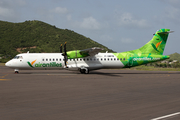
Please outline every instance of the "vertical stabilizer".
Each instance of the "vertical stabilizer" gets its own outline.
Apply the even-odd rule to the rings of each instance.
[[[153,54],[162,55],[164,51],[166,43],[169,33],[173,32],[169,30],[171,29],[161,29],[155,33],[151,41],[150,41],[138,50],[142,51],[140,52],[144,54],[149,54],[149,53]]]

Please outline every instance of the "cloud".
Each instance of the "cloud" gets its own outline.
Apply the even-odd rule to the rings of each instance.
[[[25,6],[26,5],[26,1],[24,0],[1,0],[0,2],[0,6],[3,7],[8,8],[12,7],[10,8],[16,8],[17,7],[18,8],[20,6]]]
[[[123,15],[122,13],[118,19],[118,24],[119,26],[128,27],[134,27],[145,28],[149,27],[149,26],[146,20],[144,19],[142,19],[138,20],[134,18],[133,17],[130,13],[123,13]]]
[[[162,22],[165,20],[172,21],[173,21],[174,24],[179,24],[180,20],[179,18],[180,16],[180,1],[178,0],[169,0],[163,1],[165,0],[159,0],[162,2],[167,4],[167,7],[165,7],[164,12],[161,17],[163,21]],[[159,18],[158,16],[157,18]]]
[[[13,9],[0,7],[0,16],[4,17],[8,17],[13,15],[14,13]]]
[[[58,19],[60,18],[58,17],[60,17],[64,18],[60,20],[68,21],[66,20],[70,21],[71,19],[71,15],[68,15],[68,9],[63,7],[48,8],[43,6],[41,7],[36,8],[36,10],[34,11],[37,15],[35,19],[40,19],[46,21],[54,21]]]
[[[70,21],[72,18],[73,17],[69,14],[66,16],[68,21]]]
[[[111,36],[107,35],[102,35],[101,34],[100,39],[104,41],[111,42],[113,41],[113,38]]]
[[[67,8],[59,7],[57,7],[51,10],[51,11],[55,13],[61,14],[65,14],[69,12],[68,11]]]
[[[130,38],[121,38],[121,42],[126,44],[133,43],[135,42]]]
[[[89,29],[94,30],[100,29],[100,25],[95,18],[91,17],[86,17],[88,18],[84,18],[82,23],[80,23],[80,27],[85,29]]]
[[[26,1],[24,0],[13,0],[16,4],[16,5],[21,6],[25,6],[26,5]],[[11,0],[11,1],[12,1],[12,0]]]
[[[173,5],[171,6],[179,7],[180,3],[180,1],[178,0],[168,0],[165,2],[169,2],[167,3]]]
[[[11,21],[15,21],[19,18],[20,14],[20,11],[18,9],[21,7],[25,6],[26,4],[25,0],[1,0],[0,3],[0,18],[3,20]]]
[[[180,12],[180,9],[179,8],[171,7],[169,8],[171,8],[169,12],[167,9],[166,16],[167,17],[173,19],[178,19],[179,21],[180,14],[179,16]]]

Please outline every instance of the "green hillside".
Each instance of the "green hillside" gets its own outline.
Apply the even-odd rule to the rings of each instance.
[[[66,29],[60,29],[55,26],[53,26],[43,22],[34,20],[35,21],[26,21],[22,23],[12,23],[8,22],[0,21],[0,56],[8,56],[10,57],[6,59],[9,59],[13,57],[20,52],[27,52],[27,51],[39,53],[45,52],[46,53],[51,53],[55,52],[57,53],[59,52],[59,48],[62,43],[67,42],[67,51],[74,50],[80,50],[95,47],[99,47],[104,48],[104,52],[106,51],[113,52],[113,51],[102,45],[88,38],[73,31]],[[17,52],[17,48],[18,48],[22,51]],[[34,48],[30,48],[33,47],[34,45]],[[23,49],[20,48],[25,48]]]
[[[180,54],[178,53],[173,53],[175,54],[171,54],[169,55],[171,60],[176,60],[180,61]]]

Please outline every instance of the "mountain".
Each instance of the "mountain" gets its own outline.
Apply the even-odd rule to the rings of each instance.
[[[26,21],[22,23],[9,23],[11,22],[0,21],[0,55],[3,56],[10,56],[9,59],[13,57],[17,54],[21,52],[27,52],[27,51],[39,53],[44,53],[42,52],[49,53],[54,53],[52,52],[58,53],[60,45],[65,43],[66,42],[67,42],[66,49],[67,47],[67,51],[74,50],[80,50],[95,47],[99,47],[104,49],[105,50],[101,52],[110,51],[108,52],[113,52],[113,50],[111,50],[104,46],[90,39],[71,30],[65,29],[61,29],[43,22],[35,20],[31,21]]]
[[[169,55],[171,60],[176,60],[180,61],[180,54],[178,53],[173,53],[175,54],[171,54]]]

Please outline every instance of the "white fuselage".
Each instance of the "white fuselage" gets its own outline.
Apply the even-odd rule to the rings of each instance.
[[[61,69],[65,68],[64,60],[64,56],[60,55],[63,53],[22,53],[24,54],[19,54],[13,59],[7,62],[6,65],[7,66],[14,69]],[[119,60],[118,59],[114,54],[110,53],[100,53],[94,56],[81,58],[72,59],[68,59],[67,64],[68,68],[65,69],[72,70],[78,70],[81,68],[86,68],[90,70],[93,70],[105,68],[120,68],[124,67],[123,63]]]

